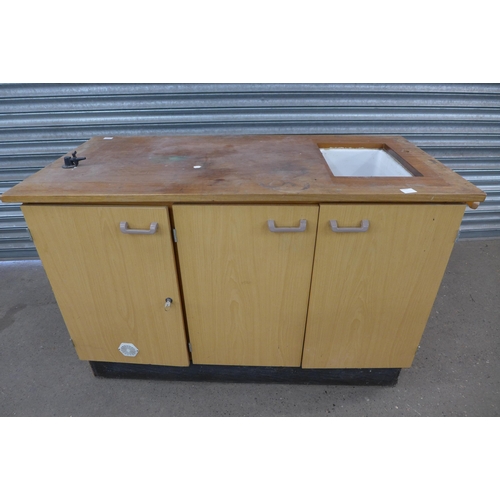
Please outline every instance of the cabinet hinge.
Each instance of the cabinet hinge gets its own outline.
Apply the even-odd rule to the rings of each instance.
[[[191,343],[188,343],[188,348],[190,353],[192,353],[192,348]]]
[[[29,236],[29,237],[32,242],[34,242],[33,237],[29,228],[27,226],[26,228],[28,232]]]
[[[172,230],[173,236],[173,240],[176,244],[177,242],[177,236],[176,229],[174,228]]]

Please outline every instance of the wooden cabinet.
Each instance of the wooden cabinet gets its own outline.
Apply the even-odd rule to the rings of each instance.
[[[318,206],[242,206],[174,205],[173,211],[178,239],[178,250],[193,363],[254,366],[300,366],[301,362],[316,234]],[[272,221],[280,231],[274,233],[270,230],[268,221]]]
[[[22,209],[80,359],[103,362],[180,367],[207,366],[278,367],[310,372],[328,369],[386,369],[410,367],[421,338],[452,249],[466,204],[475,207],[486,195],[403,138],[320,136],[256,136],[248,137],[194,137],[93,138],[78,149],[88,163],[73,169],[62,169],[62,158],[4,194],[2,201],[23,202]],[[332,175],[319,149],[328,148],[373,148],[389,152],[406,172],[406,177],[350,177]]]
[[[179,288],[168,213],[166,207],[128,207],[33,205],[23,207],[23,211],[64,319],[80,359],[87,360],[187,366],[189,361]],[[157,224],[154,234],[123,234],[120,229],[121,222],[126,222],[131,230],[149,230],[152,222]],[[132,344],[139,352],[134,356],[123,354],[119,349],[121,344]],[[166,298],[172,299],[171,306],[165,310]]]
[[[321,205],[309,310],[302,366],[306,368],[369,368],[409,367],[417,349],[447,264],[464,211],[463,205],[424,205],[349,204],[345,205]],[[363,220],[367,222],[367,231],[343,232],[347,228],[359,229]],[[338,232],[332,230],[331,221],[337,224]]]
[[[410,367],[450,255],[464,209],[463,205],[324,204],[320,206],[179,205],[172,205],[178,241],[179,271],[183,286],[183,298],[180,294],[168,210],[164,207],[24,206],[23,210],[80,359],[181,366],[190,364],[181,307],[183,299],[194,364],[320,368],[373,368]],[[132,344],[139,352],[130,357],[118,350],[121,344]],[[131,234],[120,230],[125,222]]]

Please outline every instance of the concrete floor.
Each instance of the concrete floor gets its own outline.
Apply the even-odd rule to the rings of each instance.
[[[395,387],[367,387],[204,383],[106,379],[95,378],[88,363],[77,358],[40,261],[0,262],[0,416],[407,416],[500,416],[500,239],[457,242],[412,368],[403,370]]]

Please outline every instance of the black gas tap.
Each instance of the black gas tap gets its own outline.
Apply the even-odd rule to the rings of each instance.
[[[77,167],[79,162],[84,160],[87,158],[85,157],[76,157],[77,153],[75,150],[72,155],[73,156],[65,156],[64,159],[64,164],[61,168],[72,168]]]

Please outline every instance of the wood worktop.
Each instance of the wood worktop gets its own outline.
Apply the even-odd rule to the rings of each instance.
[[[229,136],[194,136],[94,137],[77,148],[77,155],[87,157],[76,168],[62,169],[63,158],[57,160],[6,192],[2,198],[2,202],[43,203],[88,203],[111,204],[134,203],[142,204],[175,203],[237,202],[241,203],[270,202],[314,203],[323,202],[400,202],[467,203],[484,201],[485,193],[400,136],[265,135]],[[419,175],[408,177],[337,177],[332,174],[320,151],[320,147],[384,148],[394,152]],[[402,193],[403,188],[412,188],[417,192],[409,194]]]

